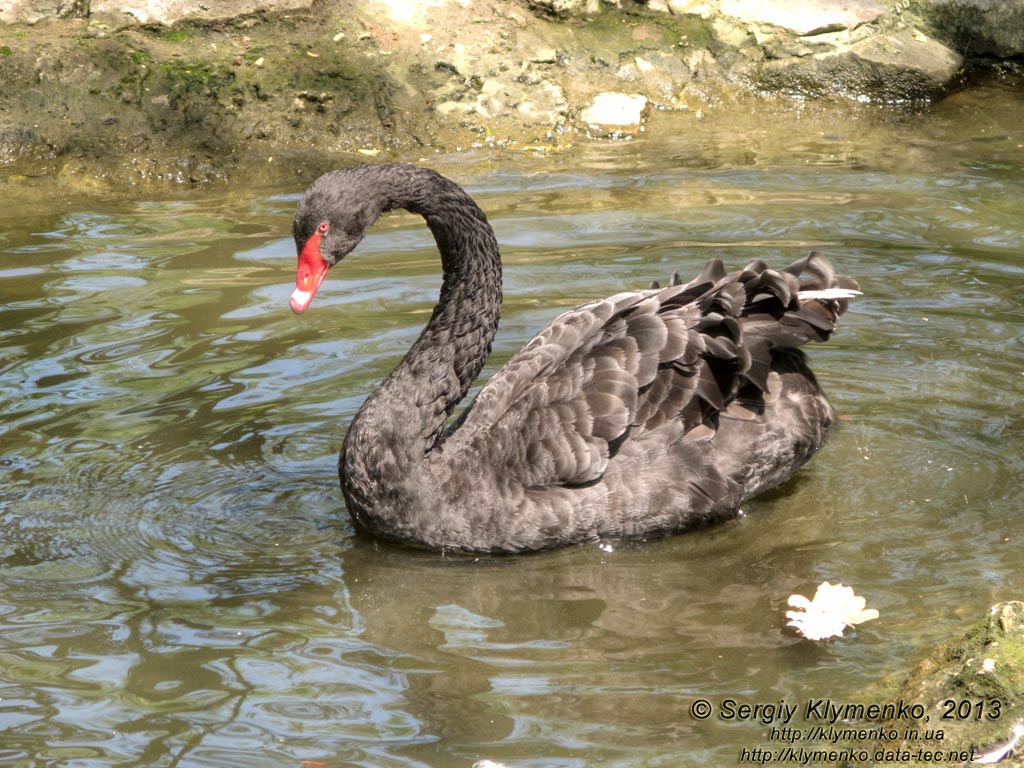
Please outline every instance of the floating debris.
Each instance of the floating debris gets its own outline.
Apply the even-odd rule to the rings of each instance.
[[[865,609],[866,599],[855,595],[853,588],[839,584],[833,585],[826,581],[819,585],[812,601],[797,593],[788,597],[788,604],[800,610],[786,611],[786,615],[790,620],[786,626],[792,626],[805,637],[812,640],[819,640],[842,636],[847,626],[853,626],[862,622],[878,618],[879,614],[876,609]]]

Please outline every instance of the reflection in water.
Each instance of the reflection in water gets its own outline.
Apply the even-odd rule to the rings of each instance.
[[[814,366],[844,419],[823,452],[786,487],[750,503],[742,520],[695,535],[509,559],[444,557],[397,549],[353,536],[332,469],[344,428],[368,392],[412,342],[433,304],[440,281],[431,235],[413,215],[388,216],[322,289],[316,310],[297,320],[286,310],[294,259],[288,228],[297,193],[109,204],[75,201],[39,212],[28,202],[5,213],[0,249],[0,762],[14,766],[299,766],[304,759],[334,766],[467,766],[484,756],[516,765],[702,765],[735,761],[738,749],[764,741],[761,724],[691,718],[693,697],[763,702],[849,697],[910,663],[993,601],[1018,596],[1024,442],[1024,309],[1020,299],[1022,103],[995,86],[954,96],[927,115],[849,120],[805,110],[739,118],[657,115],[659,142],[602,143],[553,159],[438,158],[439,169],[465,182],[491,216],[506,260],[506,304],[490,372],[563,308],[720,257],[734,266],[756,257],[786,263],[809,247],[822,249],[866,288],[833,341],[810,350]],[[854,585],[882,615],[841,641],[812,646],[785,629],[785,597],[827,579]]]

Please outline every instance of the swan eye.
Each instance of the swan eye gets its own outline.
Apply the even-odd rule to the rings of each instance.
[[[329,222],[324,221],[319,224],[316,231],[322,235],[327,233],[330,227]]]

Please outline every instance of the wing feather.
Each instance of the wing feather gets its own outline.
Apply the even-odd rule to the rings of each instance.
[[[715,429],[718,414],[736,399],[756,414],[768,389],[773,349],[827,338],[846,307],[846,299],[800,298],[800,290],[856,289],[854,281],[834,275],[828,259],[814,252],[780,270],[771,270],[760,259],[729,275],[719,260],[710,261],[697,278],[682,285],[674,275],[667,287],[620,293],[606,299],[587,303],[559,316],[506,364],[482,391],[445,442],[445,450],[462,448],[489,466],[500,466],[507,479],[527,487],[591,483],[601,477],[626,440],[640,440],[671,422],[681,422],[684,431]],[[842,291],[824,295],[847,295]]]

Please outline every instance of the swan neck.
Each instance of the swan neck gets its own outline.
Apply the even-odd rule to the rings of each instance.
[[[443,280],[439,299],[428,322],[411,349],[363,405],[352,424],[342,454],[342,481],[347,495],[368,496],[395,482],[394,478],[409,477],[443,441],[445,424],[458,403],[462,400],[486,361],[497,328],[501,301],[501,264],[498,246],[492,229],[482,211],[463,190],[443,177],[423,169],[413,169],[415,183],[407,196],[392,200],[388,208],[403,208],[422,215],[434,236],[442,260]],[[349,499],[357,506],[372,505],[372,499]]]

